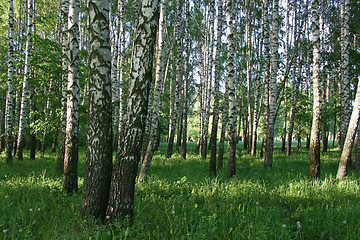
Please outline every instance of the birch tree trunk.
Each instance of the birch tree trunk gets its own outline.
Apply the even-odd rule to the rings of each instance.
[[[185,55],[184,60],[185,58],[184,69],[184,87],[183,92],[184,96],[183,107],[183,113],[182,132],[183,130],[182,137],[182,151],[181,153],[183,158],[186,159],[187,147],[187,122],[188,116],[187,118],[188,104],[188,94],[189,72],[189,60],[190,50],[189,31],[189,27],[190,9],[190,5],[189,1],[186,1],[185,6],[186,19],[185,20],[185,34],[184,39],[185,47],[184,51]]]
[[[165,17],[164,17],[166,9],[165,0],[160,0],[160,12],[158,34],[158,40],[156,64],[155,75],[154,98],[152,113],[151,130],[149,139],[139,175],[138,182],[141,183],[147,180],[147,176],[153,156],[157,139],[158,133],[159,116],[160,102],[160,97],[162,90],[164,75],[163,76],[164,58],[165,53],[164,44],[164,33]],[[149,112],[152,109],[148,109]]]
[[[14,19],[13,0],[8,1],[9,6],[8,33],[8,85],[6,107],[6,130],[6,163],[11,163],[12,161],[13,138],[13,80],[14,66],[13,62],[14,58]]]
[[[341,155],[340,161],[336,178],[338,180],[344,178],[347,174],[348,166],[351,160],[351,155],[355,137],[358,127],[360,112],[360,76],[359,78],[356,96],[349,125],[346,137]]]
[[[266,151],[265,147],[268,135],[267,130],[268,132],[269,118],[268,114],[269,110],[269,91],[270,69],[270,59],[269,28],[269,22],[268,15],[267,13],[264,19],[264,26],[263,30],[264,38],[264,74],[263,78],[264,86],[264,131],[262,147],[260,155],[260,157],[263,157]],[[267,0],[263,0],[264,11],[268,12],[269,5],[269,1]]]
[[[65,146],[64,169],[64,173],[63,188],[70,193],[78,191],[78,178],[77,173],[78,159],[79,137],[79,112],[80,96],[79,73],[79,24],[78,26],[79,18],[79,8],[80,4],[79,0],[71,0],[69,6],[68,29],[69,49],[68,60],[69,66],[68,70],[67,99],[67,116],[66,135]]]
[[[273,154],[274,130],[275,119],[276,115],[277,82],[278,60],[278,37],[279,25],[278,20],[279,14],[278,16],[279,10],[279,0],[274,0],[273,3],[272,29],[271,40],[271,55],[272,53],[271,62],[271,73],[269,87],[269,106],[267,132],[265,151],[264,167],[268,168],[272,168]]]
[[[28,0],[27,5],[27,27],[26,34],[25,59],[24,76],[23,80],[22,93],[22,97],[20,110],[19,127],[18,140],[18,145],[17,156],[19,160],[23,160],[23,150],[25,143],[25,134],[26,116],[28,101],[28,87],[30,76],[31,69],[30,63],[32,47],[32,33],[33,23],[32,19],[33,13],[33,5],[31,0]]]
[[[351,101],[350,90],[349,67],[349,33],[350,11],[350,0],[341,0],[341,83],[340,87],[341,107],[341,126],[340,124],[341,129],[340,144],[341,148],[343,148],[345,139],[346,138],[351,112]]]
[[[119,18],[120,18],[119,27],[118,32],[119,30],[119,45],[117,57],[117,67],[118,67],[117,71],[117,75],[119,87],[119,103],[118,124],[118,142],[119,144],[121,134],[123,127],[124,108],[125,100],[125,91],[124,80],[125,58],[125,17],[124,0],[119,0],[118,4]]]
[[[234,75],[234,61],[233,24],[233,4],[231,0],[226,0],[226,7],[227,29],[227,42],[228,52],[227,57],[226,76],[226,80],[228,84],[229,102],[229,107],[228,130],[228,168],[227,177],[233,177],[236,173],[236,126],[237,112],[236,105],[237,107],[236,98],[236,86],[235,88],[236,83]]]
[[[219,150],[218,157],[217,168],[218,170],[222,169],[223,165],[224,144],[225,140],[225,136],[228,119],[229,101],[228,87],[227,80],[225,80],[225,91],[223,103],[222,116],[222,122],[220,139],[219,144]]]
[[[62,67],[61,82],[62,84],[61,109],[58,139],[58,150],[57,167],[57,171],[62,172],[64,171],[65,143],[66,135],[66,131],[67,97],[67,92],[68,70],[68,48],[69,42],[68,44],[67,29],[67,23],[69,7],[69,0],[62,0],[61,10],[62,22],[61,32],[62,56]]]
[[[89,91],[88,100],[89,101],[88,110],[86,159],[84,177],[84,185],[81,212],[84,214],[88,214],[96,218],[103,219],[105,215],[107,206],[111,178],[112,164],[112,119],[111,86],[111,55],[109,33],[109,0],[100,1],[94,0],[89,0],[87,4],[89,15],[89,54],[88,58],[89,66],[89,78],[88,87]]]
[[[171,123],[169,131],[169,135],[167,153],[167,157],[169,158],[172,156],[176,127],[179,110],[179,99],[180,91],[179,87],[181,75],[181,42],[180,36],[181,26],[181,6],[182,0],[177,0],[176,3],[176,10],[177,18],[175,36],[177,46],[176,61],[176,72],[175,93],[175,97],[174,106]]]
[[[221,40],[222,36],[223,12],[223,4],[222,0],[217,0],[218,11],[217,34],[216,46],[215,63],[215,71],[214,94],[214,98],[213,117],[211,134],[210,139],[210,153],[209,168],[209,172],[210,176],[216,176],[216,163],[217,133],[219,117],[219,98],[220,78],[221,80],[220,71],[220,67],[221,47],[222,45]]]
[[[121,220],[128,216],[132,219],[134,211],[134,200],[135,180],[138,166],[141,156],[141,151],[145,120],[147,113],[147,103],[149,99],[149,92],[152,75],[155,39],[159,16],[159,1],[142,0],[140,3],[140,10],[138,16],[137,30],[134,37],[134,43],[132,63],[132,67],[130,71],[130,78],[129,93],[124,121],[124,127],[117,154],[113,171],[110,190],[108,205],[106,213],[108,221],[112,221],[117,218]]]
[[[313,82],[313,116],[311,132],[310,143],[310,160],[308,178],[320,178],[320,118],[321,114],[320,85],[320,54],[319,47],[320,49],[319,33],[319,0],[312,0],[312,4],[311,8],[312,12],[312,23],[313,45],[313,74],[312,78]]]

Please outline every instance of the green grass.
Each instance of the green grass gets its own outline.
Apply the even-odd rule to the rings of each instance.
[[[172,159],[164,158],[166,145],[161,145],[160,150],[153,160],[148,181],[136,186],[135,207],[135,219],[133,225],[117,223],[111,226],[104,226],[91,219],[84,219],[80,214],[82,184],[85,157],[84,148],[80,150],[79,180],[80,192],[71,196],[62,191],[62,176],[55,172],[56,154],[48,153],[34,161],[29,160],[28,156],[21,162],[15,160],[12,165],[5,165],[4,152],[0,157],[0,239],[360,239],[360,203],[359,198],[360,188],[359,175],[351,171],[346,179],[334,183],[340,152],[333,150],[322,154],[321,176],[320,180],[308,181],[307,176],[309,155],[307,149],[295,150],[291,157],[285,157],[277,144],[274,153],[274,165],[272,170],[264,169],[262,159],[251,157],[242,150],[242,145],[238,145],[236,178],[226,179],[226,163],[223,170],[219,171],[216,178],[208,178],[208,160],[203,160],[196,154],[189,154],[186,160],[175,154]],[[189,144],[189,149],[195,149],[194,145]]]

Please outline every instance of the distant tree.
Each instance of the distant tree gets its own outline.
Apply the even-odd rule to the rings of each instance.
[[[316,178],[320,177],[320,117],[321,111],[320,88],[320,45],[319,34],[320,36],[319,27],[319,0],[312,0],[312,4],[311,8],[312,12],[312,23],[313,45],[313,74],[312,78],[313,82],[313,115],[311,132],[310,145],[310,160],[308,178]]]
[[[134,200],[135,182],[138,166],[141,156],[141,150],[146,117],[147,113],[147,105],[149,98],[150,83],[152,78],[152,72],[154,52],[154,48],[159,15],[159,0],[154,1],[142,0],[140,3],[140,9],[137,20],[137,31],[135,32],[132,62],[132,67],[130,71],[129,94],[127,100],[126,114],[124,120],[124,128],[121,134],[118,150],[112,175],[108,205],[106,213],[108,221],[112,221],[117,218],[121,220],[127,217],[133,218],[134,208]]]
[[[109,0],[100,1],[94,0],[89,0],[87,4],[89,15],[89,39],[88,48],[89,54],[88,58],[89,66],[89,74],[88,87],[89,91],[88,100],[87,141],[85,170],[84,175],[84,185],[81,212],[84,214],[88,214],[102,220],[105,216],[109,194],[112,168],[112,114],[111,91],[111,55],[109,33]]]

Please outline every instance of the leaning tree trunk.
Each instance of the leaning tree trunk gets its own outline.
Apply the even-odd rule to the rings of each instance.
[[[271,62],[271,73],[269,87],[269,104],[267,132],[267,136],[265,144],[264,167],[268,168],[272,168],[273,154],[274,130],[275,120],[276,116],[277,82],[278,58],[278,35],[279,25],[278,21],[279,13],[279,0],[274,0],[273,3],[272,31],[271,38],[271,55],[272,53]]]
[[[27,28],[26,33],[27,31],[27,36],[25,50],[25,61],[24,74],[22,90],[22,97],[20,111],[19,127],[18,136],[18,145],[17,156],[19,160],[23,159],[23,150],[25,143],[25,134],[26,116],[28,101],[28,88],[30,76],[31,68],[30,61],[31,57],[32,45],[32,33],[33,23],[32,19],[33,13],[33,6],[32,1],[29,0],[27,4]]]
[[[117,218],[123,221],[127,216],[132,219],[134,211],[134,200],[135,180],[138,166],[141,156],[141,151],[145,120],[147,113],[147,103],[149,99],[149,92],[152,73],[154,50],[159,13],[159,0],[152,1],[142,0],[140,6],[140,10],[138,16],[137,30],[134,37],[134,51],[130,73],[129,91],[124,126],[115,162],[110,189],[108,206],[106,213],[107,217],[110,222]]]
[[[321,111],[320,88],[320,53],[319,49],[320,45],[319,36],[319,0],[312,0],[312,22],[313,44],[313,92],[313,98],[314,96],[313,105],[313,116],[311,132],[310,145],[310,160],[308,178],[320,178],[320,121]]]
[[[103,219],[105,215],[108,201],[112,167],[112,114],[111,91],[111,55],[109,33],[109,0],[100,1],[94,0],[89,0],[87,4],[89,15],[89,60],[89,78],[88,87],[89,91],[88,100],[89,101],[88,110],[86,159],[84,177],[84,184],[82,204],[81,210],[83,214],[88,214],[96,218]]]
[[[69,66],[68,71],[67,98],[67,115],[66,136],[65,145],[63,189],[70,193],[78,191],[78,178],[77,173],[78,159],[79,137],[79,109],[80,97],[79,74],[79,32],[78,28],[79,16],[79,12],[80,0],[71,0],[69,8],[68,27],[69,50],[68,59]]]
[[[164,74],[163,76],[164,58],[165,51],[164,46],[164,36],[165,12],[166,6],[164,0],[160,0],[160,12],[158,34],[158,40],[156,66],[155,75],[154,98],[152,112],[151,130],[149,139],[139,175],[138,182],[139,184],[147,180],[147,176],[153,156],[158,135],[159,130],[158,129],[159,121],[160,97],[162,90],[163,83]],[[152,109],[148,109],[149,112]]]
[[[223,14],[223,6],[222,0],[217,0],[218,10],[218,22],[217,29],[218,29],[217,33],[216,48],[215,63],[215,67],[214,98],[213,117],[211,134],[210,139],[210,153],[209,168],[209,172],[210,176],[216,176],[216,157],[217,139],[217,135],[219,116],[219,99],[220,77],[220,60],[221,54],[220,56],[221,50],[222,27],[223,21],[222,22]]]
[[[7,92],[6,113],[6,162],[11,164],[12,160],[13,138],[13,82],[13,78],[14,66],[13,62],[14,54],[14,19],[13,0],[9,0],[9,4],[8,35],[8,88]]]
[[[226,80],[228,84],[229,102],[229,107],[228,130],[228,168],[227,177],[233,177],[236,173],[236,125],[237,113],[236,104],[237,106],[236,100],[236,96],[234,70],[235,72],[234,65],[234,44],[233,35],[234,37],[233,30],[233,4],[231,0],[226,0],[226,8],[227,30],[227,40],[228,50],[227,59],[226,76]]]
[[[62,70],[61,81],[62,85],[61,107],[60,121],[59,125],[58,144],[57,169],[57,171],[62,172],[64,171],[65,143],[66,135],[66,125],[67,103],[67,96],[68,64],[69,66],[68,59],[68,45],[67,26],[67,22],[69,7],[69,0],[62,0],[61,10],[62,22],[61,45],[62,43]]]
[[[189,68],[189,58],[190,50],[189,31],[190,5],[189,1],[186,1],[185,8],[186,8],[185,13],[186,13],[185,26],[185,35],[184,39],[185,47],[185,52],[184,50],[185,55],[184,60],[185,60],[184,67],[184,86],[183,93],[184,97],[183,106],[183,119],[182,126],[183,124],[182,131],[183,129],[182,138],[182,151],[181,153],[183,158],[186,159],[187,147],[187,126],[188,98]]]
[[[358,126],[359,119],[360,113],[360,76],[359,78],[357,90],[355,101],[353,108],[351,117],[347,133],[342,152],[339,165],[336,180],[341,179],[345,177],[347,173],[349,163],[350,163],[351,159],[351,155],[354,141]]]
[[[181,8],[181,0],[177,0],[176,3],[176,8],[177,18],[175,35],[175,39],[177,46],[176,61],[176,79],[175,86],[176,84],[175,91],[175,99],[173,113],[170,127],[169,131],[169,135],[167,153],[167,157],[169,158],[172,156],[176,127],[179,109],[179,99],[180,91],[179,87],[181,75],[181,52],[180,54],[181,48],[181,41],[180,37],[181,25],[181,15],[182,17]]]
[[[351,111],[351,97],[350,90],[349,67],[349,30],[350,8],[350,0],[341,0],[341,83],[340,87],[341,87],[340,91],[341,101],[341,138],[340,136],[341,144],[341,148],[343,147],[349,123]]]

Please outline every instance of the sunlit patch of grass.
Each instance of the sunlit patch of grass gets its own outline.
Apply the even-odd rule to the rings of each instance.
[[[188,144],[189,153],[186,160],[176,153],[169,159],[165,158],[166,144],[162,144],[154,157],[147,182],[136,185],[135,200],[135,219],[133,224],[115,222],[112,226],[102,225],[91,219],[85,219],[80,215],[81,195],[85,154],[82,148],[80,152],[79,177],[80,188],[79,193],[70,196],[62,191],[62,176],[56,172],[56,154],[46,153],[43,158],[32,161],[26,158],[20,162],[16,160],[9,166],[4,163],[4,155],[1,155],[0,172],[0,202],[1,208],[0,221],[1,239],[187,239],[359,239],[360,211],[359,199],[360,185],[358,174],[351,170],[347,178],[338,182],[334,182],[339,159],[339,151],[332,150],[322,154],[321,177],[317,180],[308,181],[307,176],[309,156],[307,149],[303,148],[298,153],[295,149],[289,158],[280,150],[279,145],[275,145],[273,168],[271,170],[263,168],[263,160],[258,157],[250,157],[243,148],[242,144],[238,144],[237,161],[237,175],[230,179],[226,178],[226,154],[224,160],[224,168],[217,171],[217,177],[209,177],[208,159],[203,160],[195,151],[195,144]]]

